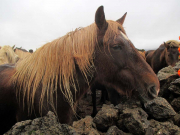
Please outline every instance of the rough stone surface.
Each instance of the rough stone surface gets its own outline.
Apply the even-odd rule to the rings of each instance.
[[[176,114],[173,119],[174,124],[180,127],[180,114]]]
[[[81,134],[87,135],[85,134],[90,135],[100,135],[96,129],[96,126],[94,122],[93,124],[93,118],[90,116],[86,116],[85,118],[78,121],[73,122],[73,126],[75,130],[77,133],[83,135]]]
[[[180,78],[176,79],[175,81],[171,82],[169,88],[168,89],[172,92],[176,94],[180,95]]]
[[[177,71],[180,69],[180,61],[178,62],[177,62],[173,68],[176,72]]]
[[[157,76],[159,80],[160,81],[161,81],[165,80],[171,76],[176,75],[177,75],[177,71],[171,66],[167,66],[169,67],[166,67],[162,69],[158,72]]]
[[[176,98],[174,98],[172,102],[171,103],[171,104],[175,111],[178,111],[176,112],[180,111],[180,97]]]
[[[127,108],[134,109],[135,108],[139,108],[137,107],[142,108],[142,106],[139,100],[137,99],[132,98],[128,99],[127,98],[121,102],[117,105],[116,104],[115,108],[118,109],[119,113],[123,113],[123,109],[124,110]]]
[[[167,100],[161,97],[157,97],[159,98],[156,98],[150,102],[149,102],[145,104],[146,112],[152,116],[156,119],[166,119],[171,118],[176,115],[176,113],[172,107],[167,101]]]
[[[150,125],[148,129],[147,130],[145,135],[180,135],[180,128],[177,126],[169,122],[159,122],[154,120],[150,120]]]
[[[107,131],[109,127],[115,125],[115,124],[118,119],[118,110],[113,108],[115,107],[111,104],[112,105],[106,105],[104,104],[102,108],[97,114],[94,118],[93,121],[96,125],[97,129],[101,131]]]
[[[115,126],[111,126],[108,130],[106,134],[104,135],[134,135],[130,133],[126,133],[122,131]]]
[[[161,85],[160,90],[160,91],[158,95],[158,96],[163,97],[167,99],[168,98],[170,94],[170,90],[168,88],[170,87],[170,83],[176,79],[179,78],[179,77],[176,70],[171,66],[167,66],[169,67],[166,67],[162,69],[158,72],[157,76],[160,82],[160,87]]]
[[[130,133],[133,133],[135,135],[144,135],[149,125],[149,121],[147,119],[148,116],[146,112],[141,108],[136,108],[132,109],[126,108],[127,109],[123,110],[123,114],[122,114],[119,116],[123,119],[123,123]]]
[[[47,112],[49,113],[45,116],[40,118],[37,118],[33,120],[28,120],[16,123],[8,132],[3,135],[20,135],[18,134],[25,135],[41,135],[39,134],[46,135],[53,135],[62,134],[75,135],[77,134],[75,130],[71,126],[64,124],[60,124],[58,121],[57,117],[51,112]]]

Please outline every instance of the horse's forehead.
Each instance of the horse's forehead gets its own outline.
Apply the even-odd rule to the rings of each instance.
[[[129,40],[127,36],[121,31],[120,30],[120,34],[127,40]]]

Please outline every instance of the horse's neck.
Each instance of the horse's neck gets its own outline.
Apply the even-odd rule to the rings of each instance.
[[[163,67],[167,66],[166,57],[165,57],[167,52],[166,49],[164,49],[160,56],[160,63],[161,63]]]
[[[77,77],[78,82],[76,83],[77,89],[78,90],[76,94],[73,92],[75,91],[71,91],[74,93],[72,94],[77,96],[76,97],[74,96],[74,100],[78,101],[78,100],[82,98],[85,93],[87,92],[89,87],[90,87],[94,80],[94,75],[90,76],[92,77],[88,76],[87,79],[83,76],[81,70],[80,72],[79,68],[76,67],[76,71]]]

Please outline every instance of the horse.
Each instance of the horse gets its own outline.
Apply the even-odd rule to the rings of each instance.
[[[7,45],[3,46],[0,50],[0,65],[9,63],[13,64],[17,62],[19,59],[18,55],[15,54],[12,47],[11,47]]]
[[[172,65],[170,66],[175,66],[175,63],[179,61],[178,59],[179,55],[179,53],[178,49],[180,45],[180,43],[178,41],[172,40],[168,40],[170,41],[165,42],[159,46],[159,48],[155,50],[151,50],[147,51],[145,55],[146,55],[146,59],[147,63],[151,66],[155,73],[157,74],[159,70],[167,66]]]
[[[143,51],[138,51],[145,60],[146,60],[145,52],[146,53],[145,51],[141,52]]]
[[[24,49],[16,47],[14,50],[14,51],[19,57],[21,59],[25,57],[26,57],[31,54],[31,53]]]
[[[38,49],[28,57],[26,57],[20,61],[19,60],[15,66],[9,65],[4,65],[0,66],[0,121],[1,133],[5,132],[16,122],[43,116],[47,114],[48,111],[52,111],[57,115],[59,122],[71,125],[72,123],[72,116],[75,115],[76,107],[78,102],[92,84],[97,81],[104,85],[114,88],[118,93],[125,94],[135,91],[139,94],[139,98],[143,103],[148,102],[157,97],[160,88],[158,78],[152,69],[140,55],[135,48],[133,44],[128,37],[123,27],[123,23],[125,18],[125,15],[116,21],[106,20],[103,6],[100,6],[95,13],[95,22],[88,26],[83,28],[78,28],[61,37],[56,39],[51,42],[47,43]]]

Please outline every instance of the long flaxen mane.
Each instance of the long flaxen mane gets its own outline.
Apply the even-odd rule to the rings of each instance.
[[[11,63],[13,64],[17,62],[19,58],[18,59],[18,55],[15,54],[11,46],[7,45],[3,46],[0,50],[0,65],[4,64]]]
[[[17,63],[16,67],[16,71],[11,80],[17,87],[16,92],[17,90],[17,96],[20,96],[21,91],[23,94],[23,103],[26,95],[28,108],[33,108],[35,93],[41,85],[42,89],[40,100],[40,112],[42,108],[44,100],[44,97],[47,96],[47,103],[56,110],[56,103],[54,103],[53,95],[57,93],[57,87],[60,87],[61,91],[73,110],[74,103],[72,94],[71,89],[72,88],[77,92],[79,87],[75,85],[78,84],[76,73],[75,63],[83,75],[86,82],[88,83],[88,78],[93,76],[95,69],[93,61],[95,57],[95,49],[98,44],[97,37],[97,27],[95,23],[87,27],[77,29],[74,31],[66,34],[66,35],[46,44],[40,48],[38,50],[28,57],[26,57]],[[104,42],[108,42],[108,39],[119,34],[118,27],[123,27],[119,23],[112,21],[108,21],[108,27],[106,33],[104,37]],[[109,44],[103,45],[105,46]]]

